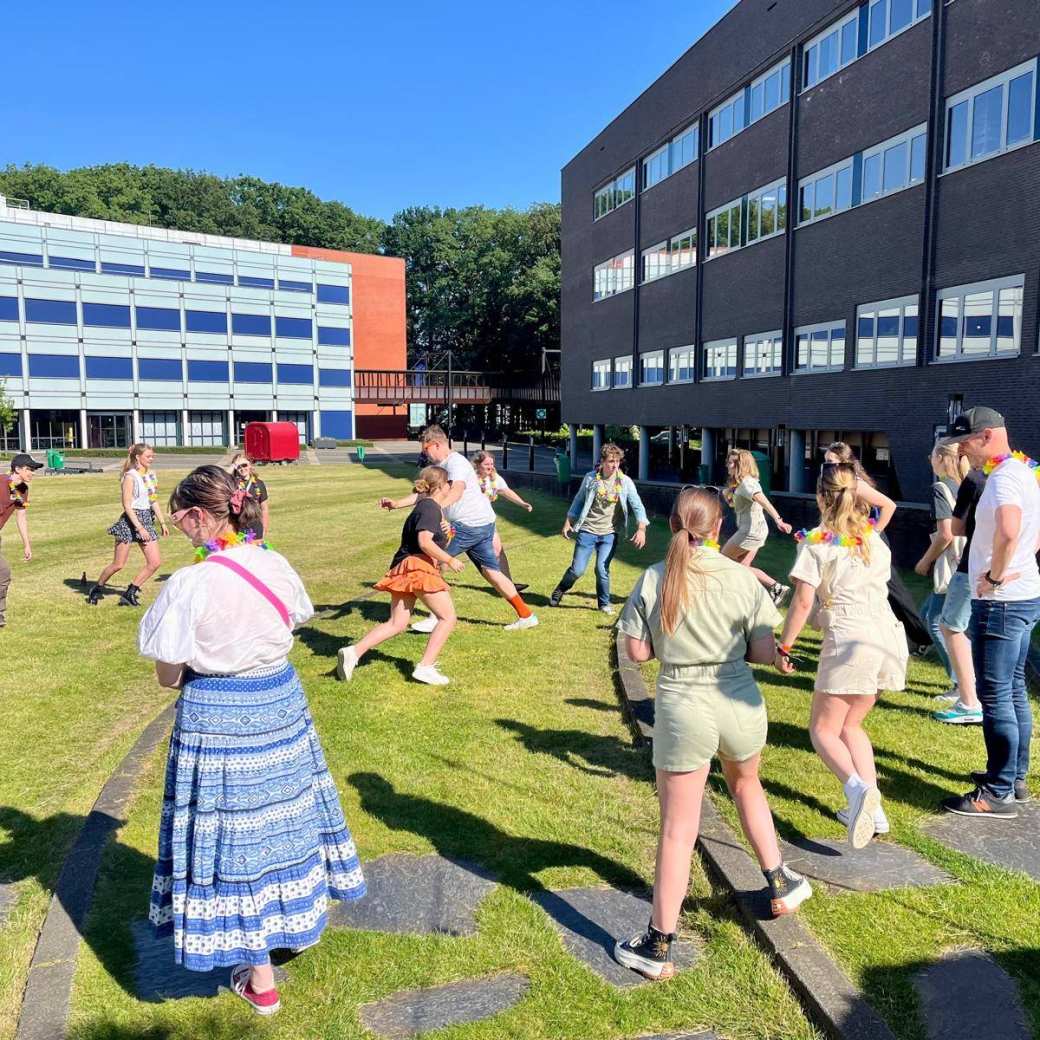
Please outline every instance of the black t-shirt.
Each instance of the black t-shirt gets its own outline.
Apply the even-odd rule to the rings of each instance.
[[[441,528],[442,511],[438,503],[428,497],[417,501],[403,526],[401,544],[391,563],[391,570],[409,556],[420,556],[424,555],[419,542],[419,532],[428,531],[434,535],[434,544],[443,549],[448,541]]]
[[[255,477],[247,483],[241,481],[237,484],[239,488],[246,491],[259,503],[267,501],[269,497],[265,482]]]
[[[969,550],[975,527],[975,514],[977,505],[985,485],[986,477],[979,471],[972,468],[959,487],[953,512],[953,518],[964,521],[967,540],[957,570],[961,573],[968,573]]]

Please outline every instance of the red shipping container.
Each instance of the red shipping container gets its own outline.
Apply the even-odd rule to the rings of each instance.
[[[272,462],[293,461],[299,458],[299,429],[295,423],[287,422],[249,422],[244,429],[245,453],[253,462]]]

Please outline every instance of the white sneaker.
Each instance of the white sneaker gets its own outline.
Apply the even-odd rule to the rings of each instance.
[[[416,680],[430,685],[441,686],[448,685],[450,682],[449,678],[440,673],[435,666],[425,666],[419,665],[413,670],[412,677]]]
[[[941,694],[935,696],[934,700],[945,703],[954,704],[960,700],[960,694],[959,687],[955,684],[952,688]]]
[[[613,617],[617,614],[615,609],[611,604],[606,606],[598,607],[599,612],[609,617]]]
[[[437,618],[431,614],[429,617],[412,623],[410,627],[413,632],[429,634],[433,631],[437,624]]]
[[[848,817],[847,822],[848,842],[853,849],[862,849],[869,843],[875,832],[875,815],[880,807],[880,794],[876,786],[864,786],[855,791],[849,798]]]
[[[536,615],[532,614],[527,617],[519,618],[513,622],[504,626],[506,631],[515,631],[534,627],[538,625],[538,620]]]
[[[344,647],[339,650],[338,654],[336,671],[337,677],[340,681],[350,681],[353,673],[358,663],[358,658],[356,652],[353,647]]]
[[[882,807],[879,807],[874,818],[874,833],[877,835],[887,834],[890,830],[890,825],[886,815]],[[839,822],[847,827],[849,820],[849,811],[847,807],[837,811],[836,815]]]

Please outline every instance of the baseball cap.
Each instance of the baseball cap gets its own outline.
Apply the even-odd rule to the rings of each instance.
[[[36,470],[44,467],[44,464],[36,461],[29,454],[16,454],[11,461],[11,470],[25,467]]]
[[[957,444],[976,435],[987,429],[1000,429],[1005,428],[1005,419],[1000,413],[991,408],[983,406],[976,406],[961,413],[947,428],[947,435],[940,439],[939,443],[944,445]]]

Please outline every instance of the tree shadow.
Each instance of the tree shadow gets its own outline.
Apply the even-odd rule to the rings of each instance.
[[[653,773],[646,752],[617,737],[592,734],[582,730],[562,730],[540,729],[512,719],[499,718],[494,721],[496,725],[515,734],[526,750],[533,754],[547,754],[569,766],[589,775],[603,777],[619,775],[642,781],[651,780]]]

